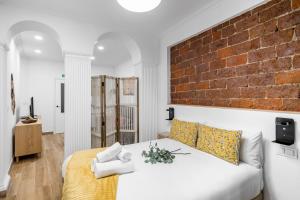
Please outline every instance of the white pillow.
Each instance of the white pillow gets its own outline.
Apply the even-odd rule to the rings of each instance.
[[[242,133],[240,151],[240,160],[244,162],[257,168],[262,168],[263,164],[263,155],[262,138],[262,134],[261,132],[253,133],[245,132],[243,131]]]

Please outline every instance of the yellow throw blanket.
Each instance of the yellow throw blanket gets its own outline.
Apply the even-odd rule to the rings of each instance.
[[[96,179],[94,175],[91,171],[91,163],[94,157],[95,158],[97,153],[105,149],[91,149],[93,150],[82,151],[74,153],[67,167],[65,178],[64,177],[63,195],[62,199],[65,200],[115,200],[116,198],[118,179],[118,175],[111,176],[104,178]]]

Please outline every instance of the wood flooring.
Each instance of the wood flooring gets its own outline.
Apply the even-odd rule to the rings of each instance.
[[[51,134],[49,135],[43,135],[42,138],[43,145],[43,149],[41,157],[33,156],[21,157],[19,163],[14,162],[12,166],[10,174],[11,176],[11,184],[7,192],[7,196],[4,198],[0,198],[0,200],[45,200],[56,200],[61,199],[62,184],[61,169],[64,153],[64,139],[63,134]]]

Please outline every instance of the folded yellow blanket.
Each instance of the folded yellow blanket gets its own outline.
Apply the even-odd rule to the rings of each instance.
[[[67,167],[65,178],[64,177],[63,195],[62,199],[65,200],[115,200],[116,198],[118,179],[118,175],[111,176],[104,178],[96,179],[94,175],[91,171],[91,163],[94,157],[95,158],[97,153],[105,149],[93,149],[91,150],[82,151],[74,153]]]

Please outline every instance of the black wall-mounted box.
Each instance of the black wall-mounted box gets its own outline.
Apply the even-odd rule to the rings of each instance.
[[[274,141],[273,142],[285,145],[290,145],[294,144],[295,138],[295,123],[293,119],[283,118],[278,118],[280,117],[276,118],[276,140]]]
[[[173,120],[175,115],[175,109],[172,107],[171,107],[166,110],[169,112],[169,116],[168,119],[165,120]]]

